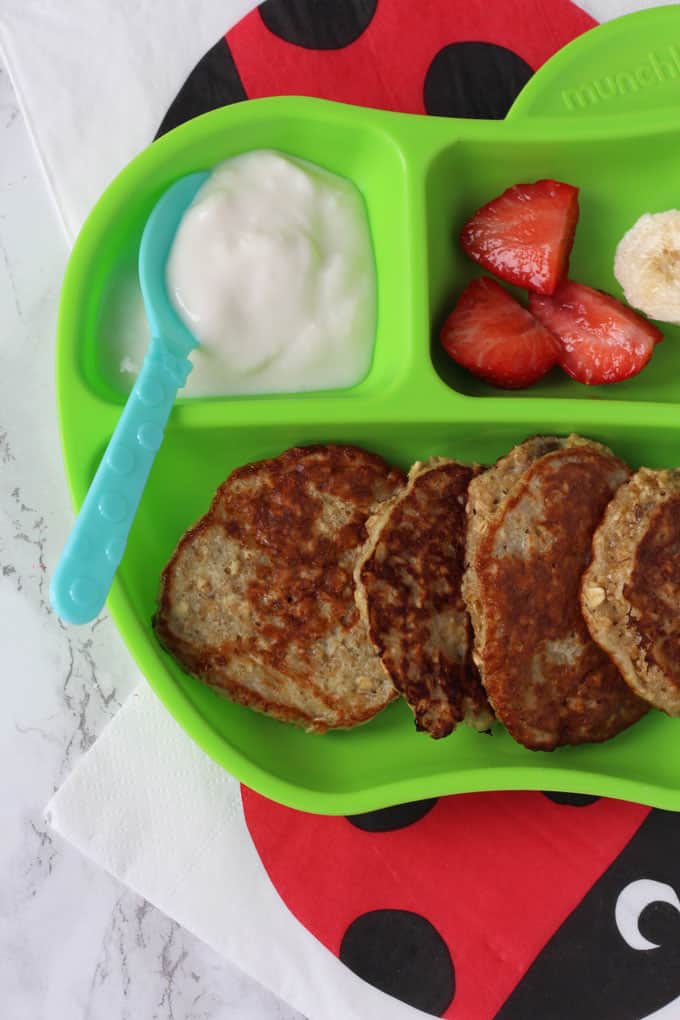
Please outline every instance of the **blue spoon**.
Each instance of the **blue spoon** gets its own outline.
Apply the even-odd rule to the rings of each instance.
[[[55,613],[66,622],[81,625],[92,620],[102,609],[126,546],[129,533],[156,454],[162,442],[165,427],[179,388],[184,385],[192,367],[188,356],[198,343],[176,314],[168,296],[166,286],[166,266],[171,246],[183,215],[209,174],[198,172],[182,178],[169,188],[155,206],[145,225],[139,252],[139,276],[145,309],[152,337],[140,372],[89,489],[51,580],[50,601]]]

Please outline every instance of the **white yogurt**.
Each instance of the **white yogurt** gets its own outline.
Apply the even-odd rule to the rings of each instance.
[[[268,150],[257,150],[227,160],[214,170],[181,220],[168,261],[166,286],[178,313],[200,343],[194,361],[208,363],[211,393],[218,394],[274,393],[349,386],[361,380],[369,369],[374,344],[376,293],[374,261],[366,213],[361,196],[350,182],[308,163]]]

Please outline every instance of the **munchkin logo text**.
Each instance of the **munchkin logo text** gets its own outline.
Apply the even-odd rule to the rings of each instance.
[[[649,53],[644,61],[633,69],[625,70],[590,81],[576,87],[562,90],[561,95],[566,109],[571,112],[576,112],[602,102],[631,94],[645,88],[676,80],[680,83],[680,52],[675,45],[671,45],[664,50]]]

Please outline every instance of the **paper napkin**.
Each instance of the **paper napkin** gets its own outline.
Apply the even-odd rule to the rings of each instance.
[[[239,783],[213,762],[184,733],[162,707],[146,684],[142,684],[130,697],[49,804],[46,813],[49,824],[80,851],[174,919],[238,967],[313,1020],[412,1020],[426,1015],[384,994],[352,974],[293,917],[272,886],[250,837],[243,814]]]

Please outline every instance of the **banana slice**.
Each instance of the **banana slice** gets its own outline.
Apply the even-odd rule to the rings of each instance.
[[[643,214],[626,233],[617,246],[614,265],[614,272],[629,304],[655,319],[673,324],[680,324],[680,211],[674,209],[661,212]]]

